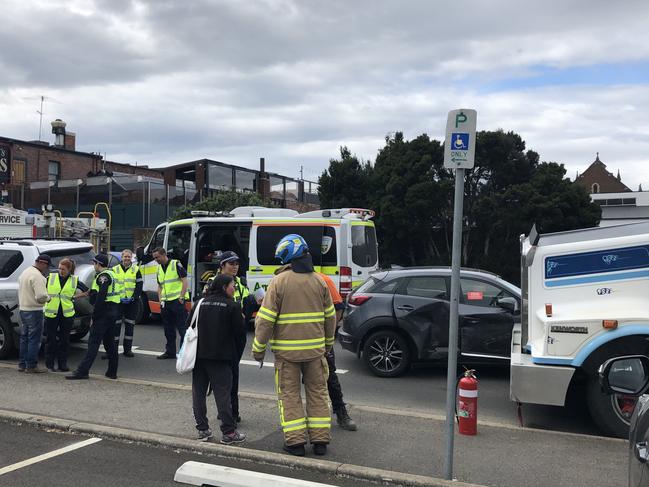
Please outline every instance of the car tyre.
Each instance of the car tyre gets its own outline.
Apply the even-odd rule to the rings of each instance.
[[[396,332],[387,330],[382,330],[372,334],[365,341],[363,349],[363,360],[372,373],[380,377],[396,377],[403,374],[409,369],[411,362],[411,354],[408,342],[404,336]]]
[[[0,316],[0,359],[4,359],[9,357],[14,351],[14,343],[13,328],[11,324],[4,316]]]
[[[587,386],[587,404],[592,418],[595,422],[602,430],[607,435],[620,438],[629,438],[630,418],[638,398],[625,397],[618,394],[607,394],[603,393],[597,377],[590,377]]]

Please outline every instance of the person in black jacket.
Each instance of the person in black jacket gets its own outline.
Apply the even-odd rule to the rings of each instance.
[[[210,285],[207,295],[201,302],[196,323],[198,330],[198,339],[195,366],[192,372],[192,386],[193,408],[199,440],[207,442],[212,436],[207,417],[206,396],[210,385],[213,392],[221,424],[221,443],[226,444],[239,443],[245,441],[245,435],[236,430],[236,421],[232,413],[231,397],[232,377],[232,362],[236,355],[236,343],[241,334],[245,335],[246,329],[240,305],[233,300],[235,290],[233,277],[221,274],[217,276]],[[190,323],[198,302],[192,310],[188,323]]]

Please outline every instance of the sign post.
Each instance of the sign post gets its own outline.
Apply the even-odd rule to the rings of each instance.
[[[462,240],[464,181],[465,169],[470,169],[474,167],[477,111],[469,109],[450,110],[447,121],[444,155],[444,167],[455,170],[455,183],[452,250],[452,265],[448,355],[447,376],[446,421],[446,455],[444,467],[444,475],[446,480],[453,480],[453,462],[456,392],[456,377],[458,346],[458,321]]]

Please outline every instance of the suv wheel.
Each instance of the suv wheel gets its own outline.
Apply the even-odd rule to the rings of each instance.
[[[410,350],[406,339],[400,333],[384,330],[372,334],[365,342],[363,349],[363,360],[371,371],[376,375],[380,377],[395,377],[404,373],[411,365]]]
[[[8,358],[13,351],[13,329],[11,325],[4,317],[0,316],[0,359]]]

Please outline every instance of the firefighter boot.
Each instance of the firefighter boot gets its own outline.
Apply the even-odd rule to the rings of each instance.
[[[357,427],[356,423],[351,419],[344,405],[342,407],[338,408],[335,412],[339,426],[344,429],[350,431],[356,431]]]

